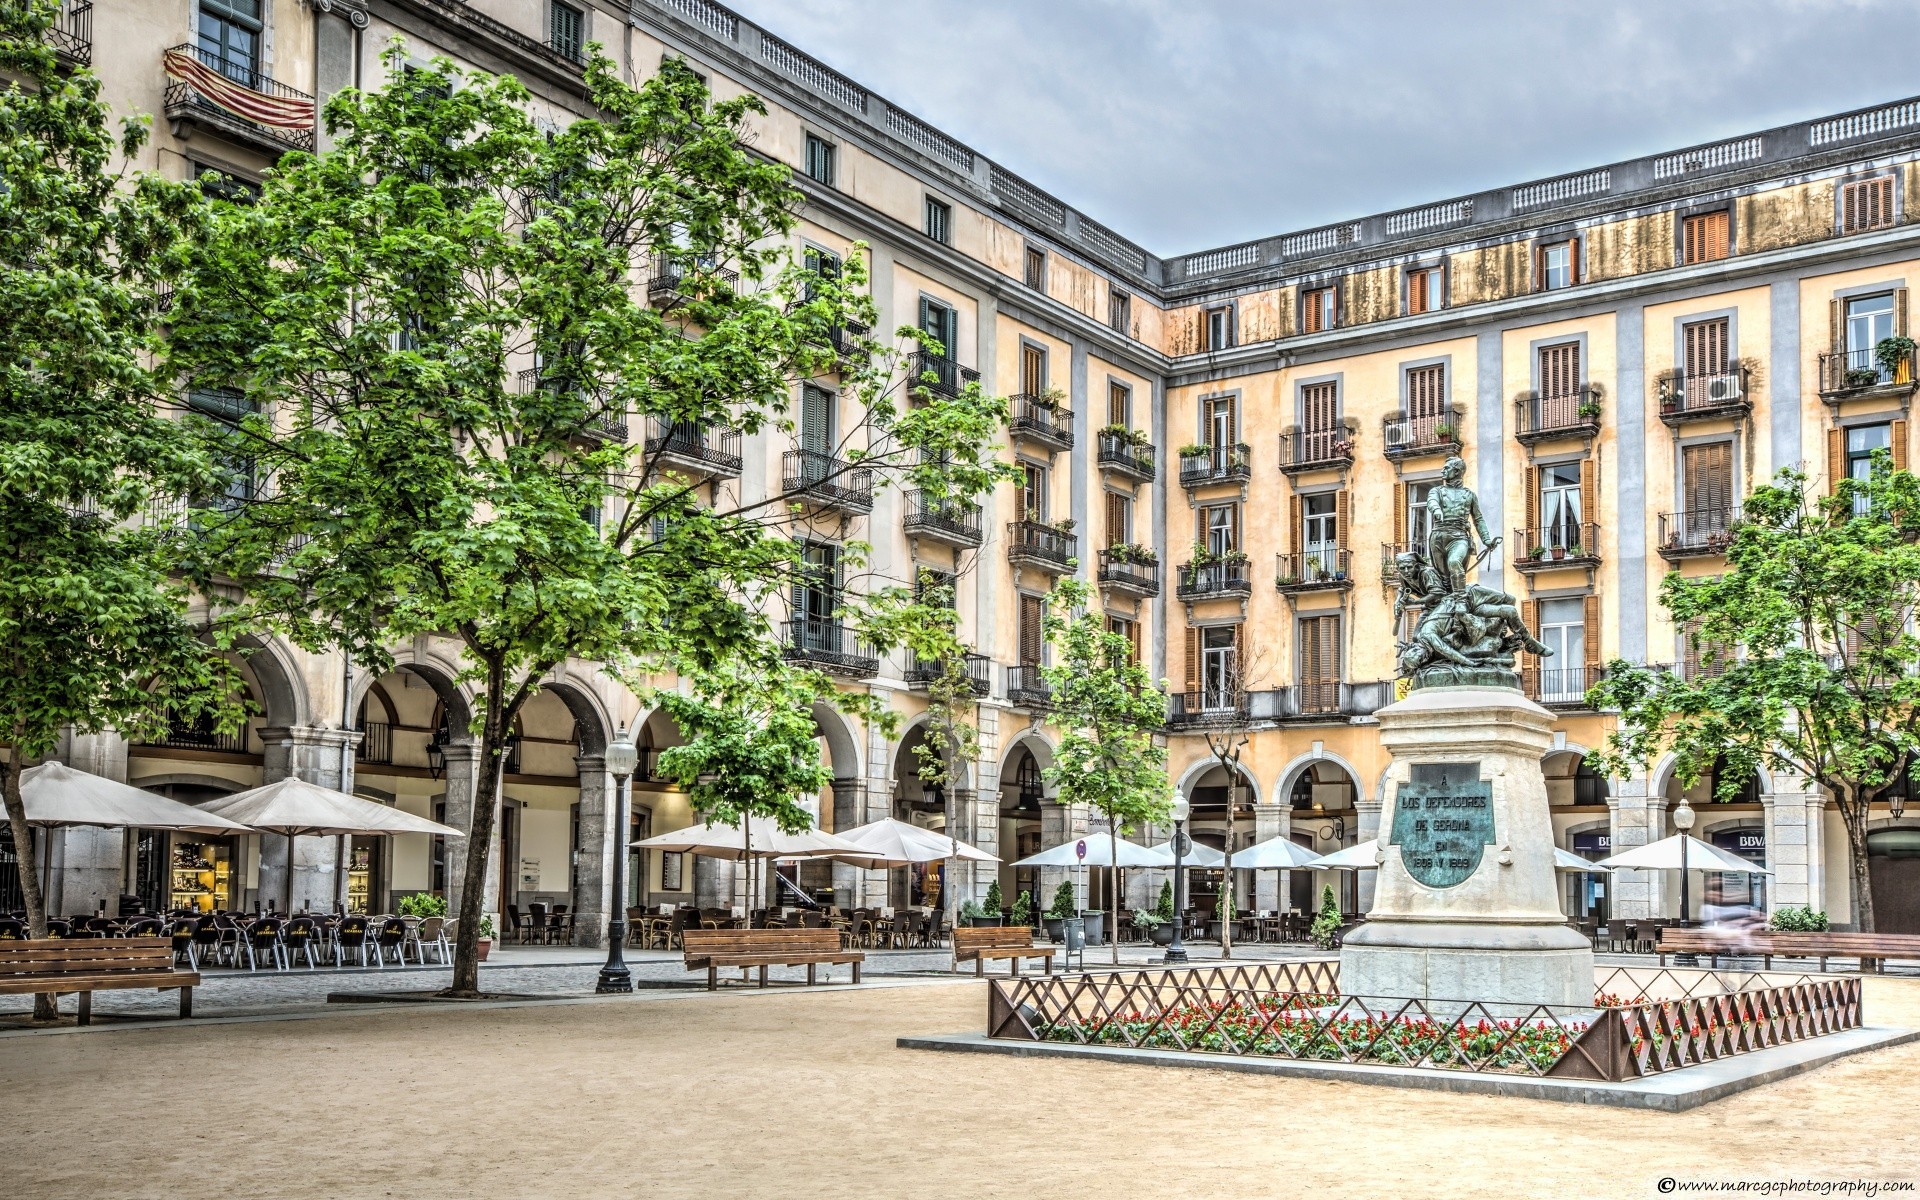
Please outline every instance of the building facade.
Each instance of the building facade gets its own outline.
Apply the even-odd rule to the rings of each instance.
[[[1475,578],[1513,594],[1554,655],[1527,664],[1526,689],[1559,717],[1546,769],[1559,843],[1591,858],[1665,836],[1682,790],[1668,763],[1629,778],[1600,778],[1580,763],[1612,719],[1582,706],[1585,690],[1612,658],[1703,669],[1656,599],[1664,572],[1714,573],[1742,495],[1783,467],[1802,467],[1823,487],[1883,446],[1905,465],[1914,364],[1879,364],[1877,343],[1908,332],[1908,279],[1920,269],[1920,101],[1907,101],[1219,249],[1161,258],[711,0],[70,0],[56,35],[63,54],[98,71],[116,108],[154,114],[155,136],[136,165],[182,179],[213,169],[244,186],[290,149],[325,148],[316,108],[340,88],[379,85],[384,45],[522,78],[541,117],[560,124],[587,111],[580,60],[595,41],[637,81],[680,56],[720,95],[759,94],[754,149],[792,166],[806,198],[793,251],[839,257],[864,242],[881,327],[929,329],[948,349],[928,366],[947,387],[972,379],[1012,401],[1007,453],[1023,480],[989,498],[976,525],[889,490],[842,489],[797,519],[795,534],[829,576],[847,538],[872,543],[871,572],[904,583],[922,569],[951,572],[979,686],[980,753],[949,796],[926,796],[914,772],[921,695],[912,661],[860,651],[820,597],[802,596],[774,621],[791,654],[881,697],[908,719],[894,740],[823,710],[816,716],[836,783],[818,802],[822,826],[842,829],[888,815],[944,826],[1011,861],[1089,828],[1051,798],[1040,600],[1060,574],[1079,574],[1171,692],[1168,732],[1173,784],[1193,801],[1200,838],[1241,844],[1282,835],[1327,851],[1376,834],[1387,765],[1371,713],[1394,698],[1392,556],[1423,538],[1426,491],[1456,455],[1500,543]],[[240,739],[182,727],[156,746],[78,735],[62,750],[72,764],[193,801],[294,773],[461,825],[476,768],[454,646],[421,638],[381,677],[264,637],[243,664],[261,714]],[[583,941],[597,940],[612,902],[608,780],[600,755],[616,727],[632,722],[645,751],[672,745],[677,731],[591,663],[567,663],[526,711],[508,772],[495,872],[499,905],[570,904]],[[303,838],[290,865],[282,838],[212,843],[140,833],[65,831],[49,838],[53,910],[82,913],[122,895],[235,909],[278,894],[293,870],[296,899],[389,912],[397,895],[447,888],[459,851],[423,837],[364,843]],[[1752,779],[1737,804],[1707,804],[1708,781],[1692,791],[1703,837],[1769,865],[1772,877],[1709,879],[1710,900],[1813,906],[1848,924],[1846,845],[1837,814],[1798,778]],[[807,456],[830,455],[851,409],[825,377],[799,385],[800,435],[708,433],[672,451],[720,491],[750,501]],[[634,856],[627,904],[747,902],[728,864],[657,853]],[[1652,871],[1567,880],[1570,915],[1631,917],[1677,913],[1677,880]],[[933,878],[809,865],[792,882],[846,904],[918,903]],[[1258,909],[1310,908],[1325,884],[1364,909],[1368,876],[1264,872],[1237,885]],[[1885,928],[1919,920],[1920,872],[1892,853],[1919,820],[1883,813]],[[631,834],[663,833],[697,819],[642,755]],[[1204,734],[1244,730],[1237,779],[1217,766]],[[1050,893],[1065,873],[1000,867],[1002,886]],[[989,874],[963,868],[954,882],[977,896]],[[1159,888],[1154,872],[1137,872],[1128,900]],[[675,430],[632,428],[614,435],[673,441]]]

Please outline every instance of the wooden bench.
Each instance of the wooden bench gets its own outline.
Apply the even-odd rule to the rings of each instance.
[[[853,983],[859,983],[864,955],[863,951],[842,949],[839,930],[831,928],[751,929],[727,930],[686,928],[681,935],[686,970],[707,970],[709,991],[717,989],[719,967],[758,968],[759,986],[767,987],[769,965],[806,966],[808,986],[815,983],[818,964],[851,963]]]
[[[1920,960],[1920,935],[1831,931],[1824,932],[1752,931],[1663,927],[1656,947],[1661,965],[1665,966],[1667,955],[1681,953],[1759,956],[1769,970],[1775,957],[1818,959],[1821,972],[1827,971],[1830,957],[1859,958],[1862,971],[1883,971],[1886,959],[1893,958]]]
[[[1007,927],[957,927],[952,930],[955,972],[961,962],[972,960],[976,966],[976,976],[984,975],[985,962],[992,960],[1009,960],[1012,975],[1020,975],[1022,959],[1037,958],[1043,960],[1046,974],[1051,975],[1053,962],[1053,947],[1049,945],[1035,945],[1031,928],[1026,926]]]
[[[78,1025],[90,1025],[92,993],[97,990],[153,988],[180,990],[180,1018],[191,1017],[193,987],[202,982],[198,971],[176,969],[171,939],[163,937],[107,939],[56,939],[0,941],[0,994],[78,994]]]

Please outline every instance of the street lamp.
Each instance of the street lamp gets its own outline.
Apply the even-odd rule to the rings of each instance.
[[[630,835],[629,802],[630,778],[639,765],[639,752],[627,728],[623,726],[605,749],[603,759],[606,770],[614,776],[616,784],[612,817],[615,845],[612,884],[612,904],[607,927],[608,957],[598,974],[596,993],[627,993],[633,990],[632,977],[623,955],[627,926],[625,910],[626,886],[627,842]]]
[[[1175,909],[1173,921],[1174,927],[1172,939],[1166,950],[1164,961],[1166,965],[1182,965],[1189,961],[1182,939],[1182,928],[1185,906],[1184,858],[1188,843],[1185,826],[1190,814],[1190,803],[1183,797],[1176,797],[1170,811],[1175,826],[1172,840],[1174,855],[1174,885]]]
[[[1688,854],[1689,844],[1688,832],[1695,824],[1696,814],[1687,801],[1683,798],[1673,814],[1673,823],[1681,837],[1681,894],[1681,923],[1683,927],[1690,923]]]

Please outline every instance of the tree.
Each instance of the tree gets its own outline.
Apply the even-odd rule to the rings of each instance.
[[[1246,696],[1269,674],[1266,655],[1250,653],[1244,645],[1233,657],[1222,687],[1228,703],[1206,713],[1201,732],[1211,755],[1229,780],[1225,839],[1228,855],[1232,855],[1237,835],[1237,799],[1246,775],[1241,765],[1242,753],[1248,742],[1253,720]],[[1230,864],[1223,868],[1223,884],[1219,904],[1221,957],[1232,957],[1232,917],[1238,906],[1233,893],[1234,873]]]
[[[165,381],[149,367],[156,298],[172,248],[195,232],[203,210],[196,186],[108,171],[115,152],[129,160],[146,138],[146,124],[130,118],[115,137],[93,73],[60,71],[45,35],[58,7],[51,2],[0,6],[0,176],[0,529],[0,734],[12,749],[3,794],[32,936],[46,936],[47,911],[21,793],[21,770],[54,749],[64,729],[90,733],[113,726],[136,738],[166,729],[169,713],[188,719],[211,715],[228,732],[242,720],[234,673],[189,620],[185,594],[168,577],[174,531],[152,517],[176,498],[204,494],[219,481],[183,422],[168,417]],[[39,997],[35,1015],[54,1016],[49,999]]]
[[[1171,793],[1166,771],[1166,751],[1153,737],[1166,724],[1166,698],[1144,667],[1135,661],[1132,640],[1107,628],[1103,615],[1089,608],[1090,590],[1084,582],[1070,577],[1058,581],[1051,595],[1043,628],[1058,657],[1041,671],[1049,690],[1053,722],[1061,730],[1061,742],[1044,774],[1063,805],[1084,805],[1105,815],[1115,840],[1130,827],[1166,820],[1171,812]],[[1117,886],[1110,890],[1113,964],[1118,965]],[[1117,874],[1117,844],[1111,869]]]
[[[183,378],[236,388],[268,411],[244,422],[225,449],[260,463],[261,496],[206,532],[195,580],[238,579],[247,597],[230,616],[384,669],[392,646],[418,634],[443,633],[461,642],[480,756],[462,883],[451,995],[477,994],[477,936],[508,730],[548,672],[568,658],[624,663],[650,658],[698,672],[761,662],[769,605],[808,576],[789,528],[797,501],[862,473],[967,500],[996,479],[989,436],[1004,425],[1004,405],[977,388],[900,405],[895,350],[842,332],[874,323],[859,246],[841,271],[806,270],[787,249],[799,199],[786,169],[747,150],[755,97],[714,102],[697,74],[674,59],[636,89],[593,47],[585,82],[598,116],[547,132],[517,80],[465,73],[444,59],[413,69],[398,42],[385,55],[386,87],[336,94],[324,112],[335,145],[323,155],[288,155],[254,204],[225,206],[181,294],[169,352]],[[836,456],[740,502],[665,461],[679,431],[791,432],[794,383],[830,373],[860,410]],[[658,436],[627,440],[630,417]]]
[[[1867,837],[1870,808],[1911,778],[1920,744],[1920,641],[1912,632],[1920,594],[1920,479],[1892,467],[1882,451],[1867,480],[1840,479],[1830,496],[1810,496],[1804,475],[1786,470],[1747,499],[1730,531],[1726,573],[1715,577],[1666,577],[1660,599],[1687,640],[1689,660],[1673,671],[1615,662],[1588,697],[1595,706],[1620,710],[1618,726],[1588,759],[1595,769],[1622,774],[1671,751],[1677,776],[1687,787],[1713,771],[1718,799],[1731,799],[1747,776],[1762,769],[1792,771],[1831,794],[1848,833],[1851,895],[1861,930],[1874,930]]]

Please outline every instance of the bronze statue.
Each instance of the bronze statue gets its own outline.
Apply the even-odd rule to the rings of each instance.
[[[1413,687],[1471,684],[1518,686],[1513,670],[1516,654],[1522,650],[1543,657],[1552,653],[1524,627],[1514,595],[1467,581],[1468,572],[1502,542],[1489,534],[1475,493],[1462,484],[1466,464],[1454,456],[1443,467],[1443,482],[1430,490],[1426,503],[1430,523],[1424,554],[1416,548],[1396,555],[1399,589],[1392,612],[1396,628],[1408,608],[1418,608],[1421,616],[1408,641],[1397,645],[1399,675],[1409,678]],[[1476,534],[1481,548],[1474,550]]]

